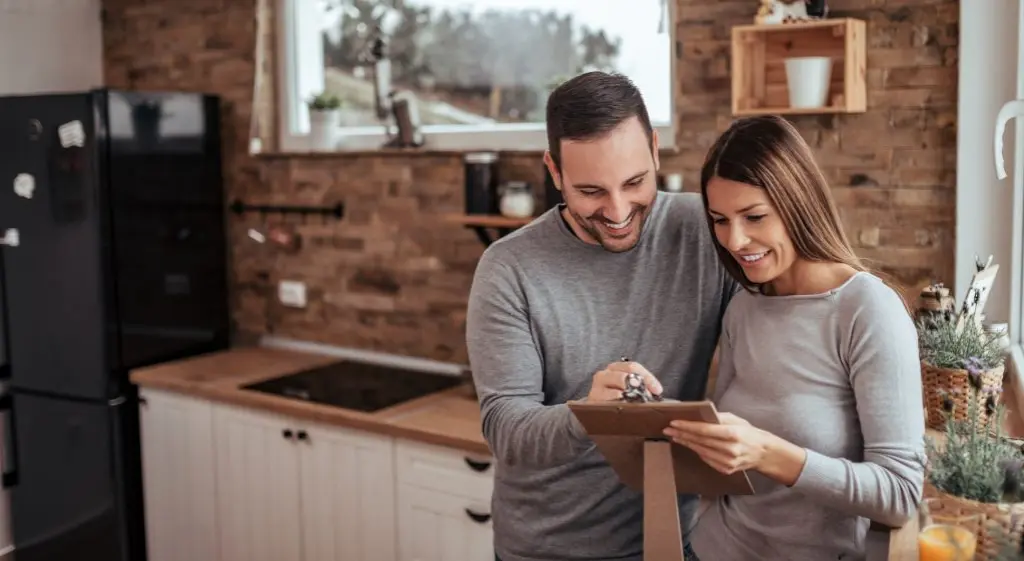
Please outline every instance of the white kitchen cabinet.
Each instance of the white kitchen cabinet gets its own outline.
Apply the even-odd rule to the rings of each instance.
[[[299,457],[294,438],[294,423],[281,416],[217,404],[214,413],[216,449],[217,512],[220,529],[220,559],[227,561],[241,560],[258,561],[302,560],[301,527],[301,487]],[[288,429],[292,430],[292,438],[288,438]]]
[[[170,561],[217,560],[218,529],[216,521],[215,460],[214,453],[213,408],[210,402],[143,387],[140,391],[140,425],[148,556],[149,561]]]
[[[491,518],[491,496],[493,489],[493,470],[491,458],[471,456],[448,448],[401,440],[396,443],[396,468],[398,500],[399,561],[492,561],[494,557]]]
[[[393,454],[393,439],[387,436],[367,434],[331,426],[304,424],[306,437],[297,441],[301,470],[303,541],[303,561],[396,561],[396,546],[395,484]]]
[[[147,527],[150,561],[282,561],[493,561],[490,501],[493,485],[492,459],[449,448],[341,427],[149,388],[142,388],[142,435]]]
[[[392,439],[237,407],[217,406],[215,413],[219,518],[221,526],[221,559],[255,561],[395,561],[395,507]]]

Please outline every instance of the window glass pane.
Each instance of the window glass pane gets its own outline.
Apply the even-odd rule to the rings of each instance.
[[[392,90],[409,92],[417,99],[419,117],[424,125],[487,125],[509,123],[543,123],[547,95],[561,80],[591,69],[618,71],[634,79],[644,96],[654,125],[667,125],[672,118],[671,39],[662,0],[501,0],[321,0],[324,44],[325,88],[344,100],[343,126],[369,126],[381,124],[375,109],[372,48],[378,27],[383,30],[390,61]]]

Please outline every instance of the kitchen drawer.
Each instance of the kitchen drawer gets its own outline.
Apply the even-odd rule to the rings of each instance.
[[[491,522],[490,505],[476,500],[408,485],[399,485],[397,492],[398,548],[400,561],[488,561],[494,559],[493,538],[493,528]]]
[[[396,472],[398,483],[453,494],[471,499],[484,500],[488,505],[493,489],[493,459],[487,456],[480,456],[464,453],[459,450],[403,440],[399,440],[396,445]]]

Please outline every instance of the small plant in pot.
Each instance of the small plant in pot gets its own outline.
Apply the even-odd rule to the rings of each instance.
[[[971,409],[968,404],[978,405],[979,430],[984,430],[999,398],[1004,376],[1004,353],[999,334],[986,331],[972,318],[960,319],[949,311],[918,320],[918,335],[924,397],[927,415],[926,423],[929,428],[940,430],[945,426],[948,416],[962,421],[968,419]]]
[[[337,130],[340,125],[340,110],[343,104],[341,100],[337,95],[325,92],[313,96],[307,101],[310,123],[310,136],[313,149],[330,149],[334,147]]]
[[[1001,346],[972,319],[959,322],[954,314],[947,313],[919,321],[918,326],[924,388],[929,421],[935,420],[943,434],[938,438],[928,437],[926,444],[928,463],[925,497],[938,498],[944,515],[975,517],[976,525],[971,528],[977,539],[976,560],[992,561],[1006,559],[1007,551],[1019,547],[1024,516],[1024,456],[1020,443],[1004,436],[1005,408],[1000,402],[1003,377],[1003,356]]]
[[[942,438],[926,437],[928,464],[925,496],[938,499],[943,516],[976,517],[974,525],[970,529],[976,536],[977,544],[976,561],[1015,560],[1021,544],[1021,527],[1024,520],[1024,455],[1019,442],[1004,437],[1002,428],[1005,410],[993,396],[998,395],[1000,389],[982,386],[980,376],[971,376],[976,382],[969,387],[974,399],[967,400],[967,410],[965,416],[947,415]],[[956,402],[947,401],[950,412],[955,414]]]

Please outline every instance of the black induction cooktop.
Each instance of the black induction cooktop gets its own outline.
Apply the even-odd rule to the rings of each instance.
[[[460,385],[463,381],[457,376],[353,360],[341,360],[324,366],[244,386],[245,389],[296,399],[366,412],[373,412],[413,399]]]

